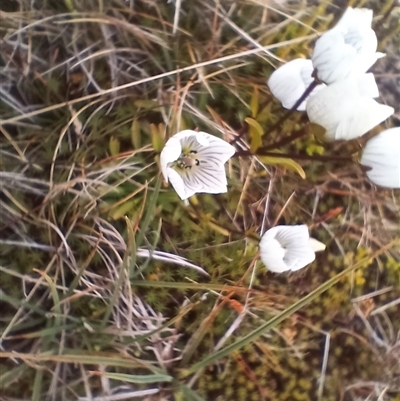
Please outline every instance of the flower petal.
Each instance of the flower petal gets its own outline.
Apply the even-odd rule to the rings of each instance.
[[[385,120],[394,113],[394,109],[389,106],[377,103],[374,99],[366,98],[361,98],[357,100],[357,106],[355,111],[351,112],[351,108],[349,113],[343,114],[343,118],[338,125],[335,132],[335,140],[350,140],[361,136]],[[352,107],[350,102],[345,102],[348,107]]]
[[[185,185],[197,188],[196,192],[216,194],[223,193],[227,193],[227,182],[226,178],[225,169],[223,165],[219,165],[215,168],[211,169],[204,167],[202,165],[194,167],[190,170],[184,171],[182,177]]]
[[[309,264],[315,260],[315,252],[309,247],[305,246],[301,246],[298,244],[289,248],[284,258],[284,260],[289,267],[291,271],[296,271],[305,267]]]
[[[171,137],[166,143],[160,155],[160,162],[162,173],[165,179],[168,183],[168,165],[173,162],[177,160],[180,156],[182,149],[180,140],[175,137]]]
[[[371,27],[373,16],[373,10],[364,8],[356,8],[348,7],[336,25],[336,27],[350,27],[355,25],[361,29],[366,29]]]
[[[292,225],[294,226],[286,225],[282,225],[280,226],[276,226],[271,229],[274,233],[276,239],[286,248],[295,244],[303,244],[301,245],[307,244],[309,237],[309,233],[307,225]]]
[[[361,96],[364,96],[374,98],[378,98],[379,96],[379,90],[377,85],[375,79],[374,75],[371,73],[365,73],[367,74],[362,74],[357,77],[354,81],[357,86],[357,94]],[[345,83],[348,84],[348,82]]]
[[[285,251],[277,240],[264,235],[259,244],[260,248],[260,257],[264,265],[271,271],[275,273],[281,273],[285,271],[289,270],[289,268],[286,264],[283,259],[285,255]]]
[[[313,66],[311,60],[305,59],[294,59],[281,66],[272,73],[267,83],[268,86],[271,92],[282,104],[283,108],[291,109],[300,98],[308,87],[314,80],[312,76],[313,70]],[[306,102],[304,100],[297,108],[298,111],[304,111]],[[315,87],[314,91],[318,89]]]
[[[377,45],[377,38],[375,32],[371,29],[372,15],[372,10],[366,9],[356,9],[348,8],[336,26],[322,35],[316,42],[312,58],[314,67],[317,71],[318,78],[327,84],[331,84],[338,81],[364,73],[383,55],[380,53],[376,53]]]
[[[377,103],[370,96],[377,96],[377,89],[375,81],[372,74],[364,74],[356,78],[349,78],[342,81],[336,82],[322,89],[308,99],[306,107],[307,113],[310,121],[320,125],[326,129],[326,137],[331,140],[336,140],[340,139],[349,140],[361,136],[393,114],[394,109],[388,106]]]
[[[186,182],[184,180],[178,172],[173,169],[169,167],[168,166],[167,171],[169,180],[171,184],[181,199],[184,200],[188,198],[198,192],[197,187],[193,186],[192,186]]]
[[[367,171],[366,174],[371,181],[377,185],[389,188],[400,188],[400,127],[392,128],[384,131],[368,141],[363,151],[360,164],[371,167],[371,170]]]
[[[199,132],[199,134],[196,138],[199,143],[203,145],[198,151],[198,156],[202,158],[213,158],[220,163],[223,164],[229,160],[233,156],[236,151],[234,147],[227,142],[215,136],[208,134],[204,132]],[[207,146],[203,144],[207,142]]]
[[[327,84],[330,84],[347,78],[351,75],[353,63],[357,56],[357,51],[353,46],[346,44],[342,33],[338,30],[332,29],[321,36],[316,42],[312,57],[312,62],[314,67],[317,71],[317,75],[319,79]]]
[[[191,130],[182,130],[172,137],[180,140],[194,136],[195,137],[198,133],[197,131]]]
[[[326,245],[323,243],[311,237],[310,237],[308,242],[309,244],[309,245],[314,252],[324,251],[326,249]]]

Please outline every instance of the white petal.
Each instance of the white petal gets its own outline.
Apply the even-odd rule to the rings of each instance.
[[[286,63],[274,71],[267,82],[269,88],[272,94],[279,100],[280,100],[284,108],[291,109],[298,100],[303,94],[307,88],[314,80],[312,76],[313,68],[311,60],[303,59],[296,59]],[[304,100],[296,110],[304,111],[306,102]]]
[[[204,132],[199,132],[199,136],[195,138],[199,141],[199,143],[203,144],[207,141],[207,145],[203,145],[204,146],[198,150],[198,155],[202,157],[213,157],[223,164],[233,156],[236,151],[234,147],[227,142],[217,137]]]
[[[308,242],[311,248],[314,252],[324,251],[326,249],[326,245],[319,241],[311,237],[310,237]]]
[[[393,114],[394,109],[388,106],[379,104],[369,96],[376,94],[376,84],[371,74],[365,74],[355,79],[351,78],[337,82],[322,89],[308,99],[306,109],[310,121],[320,125],[326,129],[326,137],[331,140],[336,140],[340,139],[349,140],[361,136]]]
[[[289,268],[283,260],[284,256],[286,252],[277,240],[264,235],[260,242],[260,256],[261,260],[266,267],[271,271],[277,273],[281,273],[285,271],[289,270]]]
[[[363,96],[372,97],[370,98],[375,98],[379,97],[379,90],[377,85],[375,79],[374,75],[372,73],[368,73],[366,74],[362,74],[355,79],[356,85],[357,85],[358,95]]]
[[[199,144],[205,147],[210,146],[210,140],[212,140],[213,136],[207,133],[201,131],[197,133],[196,134],[196,139]],[[224,140],[223,142],[225,142]]]
[[[372,10],[366,9],[356,9],[348,8],[341,19],[334,28],[324,33],[316,42],[312,58],[313,64],[317,71],[317,75],[319,79],[328,84],[334,83],[344,79],[364,73],[382,56],[381,53],[376,53],[377,45],[377,38],[375,33],[371,28],[372,14]]]
[[[362,74],[369,70],[378,59],[383,57],[386,55],[383,53],[378,52],[374,53],[369,53],[361,54],[357,56],[353,63],[351,76],[356,76],[360,74]]]
[[[282,226],[277,226],[270,229],[274,235],[277,240],[286,248],[294,244],[300,243],[304,244],[308,242],[309,236],[308,227],[305,225],[292,225],[294,226],[286,225],[280,225]]]
[[[174,136],[169,139],[161,152],[160,157],[160,162],[162,173],[165,179],[168,183],[168,173],[167,169],[169,164],[177,160],[180,156],[182,149],[180,140]]]
[[[197,131],[191,130],[183,130],[174,135],[173,138],[175,138],[181,140],[185,138],[192,137],[190,136],[195,136],[199,133]]]
[[[342,33],[338,30],[333,29],[322,35],[316,42],[312,57],[312,62],[314,67],[317,71],[317,75],[319,79],[327,84],[331,84],[338,81],[348,78],[352,73],[353,63],[357,56],[357,51],[353,46],[346,44]]]
[[[305,267],[309,264],[315,260],[315,253],[310,247],[297,245],[289,248],[285,256],[284,260],[289,267],[291,271],[296,271]]]
[[[377,185],[389,188],[400,188],[400,127],[385,130],[375,137],[368,141],[363,151],[361,159],[361,164],[373,168],[366,172],[367,175],[370,180]]]
[[[357,105],[352,112],[344,114],[342,119],[336,128],[335,137],[336,140],[350,140],[361,136],[385,120],[394,113],[394,109],[390,106],[379,104],[374,99],[364,97],[357,100]],[[347,106],[351,108],[351,103],[346,101]]]
[[[185,183],[183,179],[178,173],[178,172],[171,168],[167,168],[168,177],[171,184],[181,199],[184,200],[188,198],[198,192],[195,187],[189,186]]]
[[[214,169],[209,169],[201,165],[193,168],[189,170],[185,170],[182,174],[183,181],[185,186],[189,186],[193,188],[196,188],[196,192],[203,193],[209,193],[213,194],[226,193],[227,191],[227,184],[225,170],[223,165],[219,165]]]
[[[347,27],[356,25],[361,28],[370,28],[372,23],[373,14],[373,10],[369,9],[361,8],[356,8],[348,7],[343,15],[335,27]]]

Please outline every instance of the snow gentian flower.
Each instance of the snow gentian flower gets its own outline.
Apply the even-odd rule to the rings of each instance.
[[[294,59],[281,66],[273,72],[267,82],[267,84],[272,94],[281,102],[283,107],[287,109],[291,109],[314,80],[312,74],[314,69],[311,60],[305,59]],[[304,111],[306,108],[306,99],[297,108],[298,111]],[[319,85],[310,93],[315,93],[320,88],[324,87],[326,85]]]
[[[377,59],[383,57],[383,53],[376,52],[377,46],[377,38],[375,33],[371,28],[373,14],[372,10],[360,8],[356,9],[349,7],[344,14],[335,27],[323,34],[316,42],[312,57],[312,62],[314,67],[317,71],[317,75],[320,80],[327,84],[331,84],[344,79],[364,73],[375,63]]]
[[[325,245],[313,238],[310,238],[307,225],[295,225],[293,226],[283,225],[270,228],[262,237],[260,243],[260,257],[265,266],[271,271],[277,273],[281,273],[287,271],[296,271],[310,264],[315,258],[315,252],[325,250]]]
[[[198,132],[191,130],[184,130],[171,137],[167,142],[160,155],[160,163],[163,175],[166,181],[170,182],[181,199],[184,200],[197,193],[208,193],[215,194],[227,192],[227,182],[224,164],[235,152],[235,148],[224,140],[204,132]]]
[[[361,164],[372,168],[368,171],[366,173],[369,179],[375,184],[382,187],[393,188],[400,188],[400,127],[385,130],[368,141],[363,151],[361,159]]]
[[[373,74],[369,73],[353,78],[346,79],[327,86],[309,97],[306,106],[306,110],[310,121],[322,126],[326,129],[326,137],[331,140],[350,140],[363,135],[394,113],[394,109],[389,106],[377,103],[373,98],[379,96],[379,92]]]

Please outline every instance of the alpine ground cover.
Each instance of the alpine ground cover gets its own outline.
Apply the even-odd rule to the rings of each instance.
[[[358,162],[369,138],[386,129],[399,126],[399,5],[394,1],[356,1],[334,5],[325,2],[211,1],[100,0],[30,1],[3,1],[0,6],[1,58],[1,203],[0,292],[1,322],[0,395],[7,400],[217,400],[400,400],[400,345],[400,220],[399,191],[376,187]],[[317,36],[333,27],[348,6],[373,9],[379,51],[387,54],[372,67],[380,92],[379,102],[394,107],[394,114],[364,136],[348,141],[325,142],[322,128],[310,123],[305,112],[286,111],[265,84],[271,75],[284,62],[298,58],[310,58]],[[168,138],[185,129],[203,131],[229,142],[237,151],[225,166],[229,192],[217,195],[197,193],[184,202],[161,175],[160,154]],[[295,273],[269,273],[258,256],[261,235],[274,226],[307,224],[311,235],[326,245],[311,265]]]

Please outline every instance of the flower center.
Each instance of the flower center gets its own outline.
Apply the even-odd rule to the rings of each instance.
[[[194,166],[198,166],[200,165],[200,161],[196,158],[197,151],[193,150],[189,150],[188,152],[182,152],[182,153],[178,159],[176,160],[176,164],[179,168],[184,169],[190,169]]]

